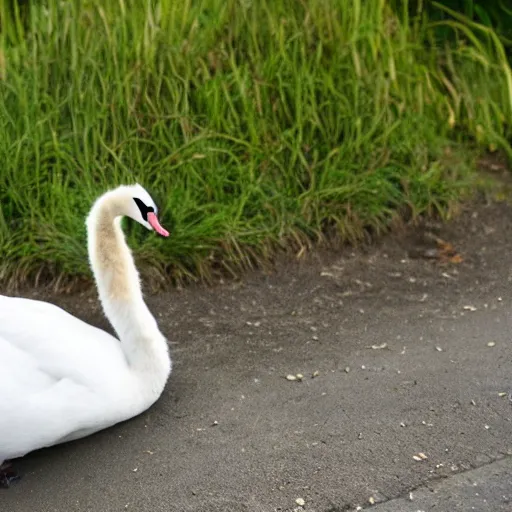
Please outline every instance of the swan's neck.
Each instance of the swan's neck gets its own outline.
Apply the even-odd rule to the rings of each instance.
[[[106,316],[119,336],[125,356],[130,367],[135,371],[150,375],[152,380],[166,380],[170,370],[170,362],[166,340],[159,330],[156,322],[146,305],[142,295],[138,273],[130,250],[126,243],[114,197],[105,196],[96,202],[87,220],[89,258],[96,282],[101,303]]]

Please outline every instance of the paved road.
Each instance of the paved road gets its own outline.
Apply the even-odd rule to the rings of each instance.
[[[251,274],[243,282],[222,284],[210,289],[175,290],[147,299],[171,344],[175,369],[162,399],[145,415],[83,440],[32,454],[16,462],[24,475],[18,485],[0,493],[1,512],[108,512],[112,511],[247,512],[299,511],[332,512],[370,508],[377,512],[458,511],[512,511],[512,407],[508,394],[512,388],[512,283],[512,209],[500,204],[467,211],[458,222],[442,228],[439,234],[454,244],[464,261],[443,266],[434,261],[408,258],[410,248],[419,244],[416,232],[394,237],[365,250],[318,256],[299,264],[280,267],[274,275]],[[86,320],[106,328],[93,295],[52,299]],[[303,380],[287,381],[285,375],[303,373]]]

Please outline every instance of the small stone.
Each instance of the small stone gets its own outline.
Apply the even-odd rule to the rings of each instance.
[[[348,365],[347,367],[345,367],[344,371],[346,372],[344,373],[348,373],[350,372],[350,368]]]
[[[509,394],[506,392],[499,392],[498,395],[500,397],[505,397]]]
[[[319,371],[314,371],[312,374],[312,378],[314,378],[318,376],[319,376]]]
[[[440,352],[444,351],[443,350],[441,347],[437,346],[436,347],[436,351]]]
[[[297,381],[298,379],[299,381],[303,379],[304,378],[303,374],[300,373],[296,374]]]
[[[369,500],[368,500],[371,505],[374,505],[375,503],[375,501],[374,497],[370,497]]]
[[[303,507],[305,504],[305,500],[302,498],[297,498],[295,501],[297,505]]]
[[[294,375],[290,374],[289,373],[286,377],[287,380],[290,381],[296,381],[297,379],[298,378]]]
[[[493,347],[497,344],[493,341],[491,341],[487,343],[487,346],[489,347]]]

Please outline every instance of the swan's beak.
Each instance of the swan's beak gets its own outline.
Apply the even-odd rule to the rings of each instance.
[[[157,217],[154,212],[149,212],[147,216],[147,219],[152,228],[159,234],[162,236],[167,237],[169,236],[169,232],[162,227],[159,222]]]

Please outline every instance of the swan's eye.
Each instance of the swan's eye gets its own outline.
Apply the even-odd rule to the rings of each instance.
[[[148,213],[153,212],[154,214],[154,208],[150,206],[147,206],[143,201],[138,198],[134,197],[136,198],[133,198],[139,209],[143,220],[147,222],[148,218]]]

